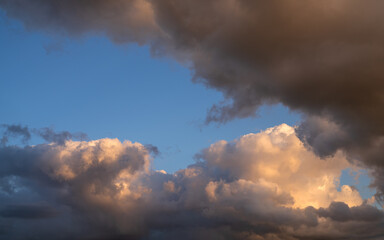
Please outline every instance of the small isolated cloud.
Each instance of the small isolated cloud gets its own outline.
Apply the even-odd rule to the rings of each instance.
[[[55,239],[59,236],[65,239],[254,239],[262,240],[341,239],[381,239],[384,234],[384,212],[366,203],[355,188],[345,185],[338,190],[338,180],[344,168],[357,168],[349,163],[343,154],[339,153],[332,157],[321,159],[303,145],[296,135],[294,128],[284,124],[258,133],[245,135],[231,142],[220,141],[199,152],[199,161],[173,174],[151,170],[151,149],[144,145],[115,139],[102,139],[90,141],[79,141],[67,140],[62,143],[55,142],[26,147],[6,146],[0,148],[0,202],[0,236],[9,239],[24,239],[32,235],[38,238]]]

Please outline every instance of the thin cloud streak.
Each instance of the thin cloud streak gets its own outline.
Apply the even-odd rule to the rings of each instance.
[[[19,125],[13,124],[0,124],[0,129],[3,128],[3,135],[1,139],[1,144],[4,146],[8,145],[10,136],[12,138],[22,138],[22,143],[26,144],[30,140],[33,135],[37,136],[41,138],[46,142],[51,143],[64,144],[66,141],[74,139],[82,141],[88,139],[87,134],[80,132],[76,133],[72,133],[67,131],[56,132],[53,128],[46,127],[37,129],[36,128],[30,129],[26,126]]]

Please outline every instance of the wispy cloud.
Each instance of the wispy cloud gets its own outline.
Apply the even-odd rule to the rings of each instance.
[[[33,135],[40,137],[47,142],[51,143],[51,142],[60,144],[64,144],[65,141],[74,139],[81,140],[87,140],[88,138],[87,134],[80,132],[76,133],[72,133],[67,131],[56,132],[53,128],[46,127],[37,129],[36,128],[30,129],[26,126],[19,125],[13,124],[2,124],[0,127],[3,131],[2,132],[1,144],[4,146],[8,144],[10,138],[21,138],[23,143],[26,144],[30,140]]]

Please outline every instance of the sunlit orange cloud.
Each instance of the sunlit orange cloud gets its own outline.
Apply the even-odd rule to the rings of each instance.
[[[233,177],[254,181],[270,182],[283,191],[290,193],[294,200],[290,206],[304,208],[308,206],[321,207],[327,207],[333,201],[341,201],[346,203],[350,206],[356,206],[361,204],[362,200],[360,194],[355,190],[348,186],[342,186],[340,191],[337,190],[339,179],[343,169],[350,168],[354,168],[358,172],[358,167],[354,166],[346,160],[345,156],[341,153],[336,154],[334,157],[321,159],[312,152],[304,147],[302,142],[297,138],[294,128],[284,124],[260,133],[246,135],[230,143],[223,141],[214,144],[203,152],[207,163],[220,168],[221,170],[230,172]]]
[[[99,236],[111,237],[118,236],[134,236],[138,239],[155,238],[151,234],[155,232],[163,237],[191,234],[196,238],[201,237],[229,235],[236,239],[248,234],[249,239],[294,239],[307,236],[314,237],[325,236],[331,238],[337,236],[349,236],[350,232],[366,237],[383,232],[381,227],[373,228],[369,234],[353,232],[353,223],[358,221],[365,226],[373,223],[378,227],[382,222],[383,212],[362,199],[358,191],[346,184],[338,190],[338,183],[342,170],[348,168],[358,171],[357,167],[348,162],[343,154],[339,153],[330,158],[321,159],[305,147],[297,137],[293,127],[283,124],[257,133],[247,134],[231,142],[220,141],[201,151],[199,162],[172,174],[151,170],[152,158],[148,149],[143,144],[113,139],[104,139],[89,141],[66,140],[63,144],[57,143],[41,144],[24,148],[12,146],[0,148],[0,157],[2,161],[1,176],[7,184],[12,186],[5,195],[0,195],[3,205],[2,218],[14,218],[14,228],[4,233],[11,238],[23,238],[23,218],[36,218],[35,225],[39,236],[53,236],[57,234],[68,234],[65,229],[69,227],[75,229],[69,234],[75,234],[78,239]],[[32,209],[22,215],[21,209]],[[240,227],[228,229],[228,224]],[[26,203],[25,196],[31,196]]]

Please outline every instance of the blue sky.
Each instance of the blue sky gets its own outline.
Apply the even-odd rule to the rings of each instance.
[[[162,154],[155,159],[153,168],[174,172],[194,162],[194,155],[218,140],[232,140],[245,134],[262,130],[283,123],[296,126],[300,120],[300,115],[292,112],[280,105],[261,107],[257,117],[244,119],[236,119],[220,126],[216,124],[203,125],[204,119],[210,106],[223,100],[221,92],[191,82],[191,73],[189,69],[170,59],[151,57],[148,47],[135,45],[118,45],[111,43],[105,36],[89,36],[78,39],[54,37],[42,33],[27,31],[19,22],[8,19],[1,12],[0,23],[0,46],[8,46],[1,49],[0,60],[0,123],[5,124],[18,124],[27,125],[32,128],[51,127],[58,131],[85,132],[91,139],[108,138],[117,138],[157,146]],[[368,189],[369,179],[365,173],[357,184],[353,177],[345,169],[341,179],[341,184],[357,185],[364,198],[371,196],[375,191]],[[42,139],[32,139],[31,144],[39,143]]]
[[[0,29],[0,44],[8,47],[1,50],[0,61],[1,80],[0,91],[0,119],[2,123],[10,124],[15,123],[37,128],[50,126],[59,131],[84,132],[92,139],[107,137],[140,142],[157,146],[162,154],[155,161],[155,168],[172,172],[184,167],[193,162],[193,156],[200,150],[221,139],[231,140],[247,133],[254,132],[283,123],[294,125],[300,120],[299,115],[289,112],[284,106],[266,106],[261,109],[258,117],[236,120],[220,126],[216,124],[203,125],[207,110],[210,106],[223,100],[222,93],[191,82],[191,72],[185,67],[172,60],[163,58],[152,58],[147,47],[132,45],[115,45],[103,36],[91,36],[80,39],[55,38],[39,33],[25,31],[19,23],[7,19],[2,15]]]

